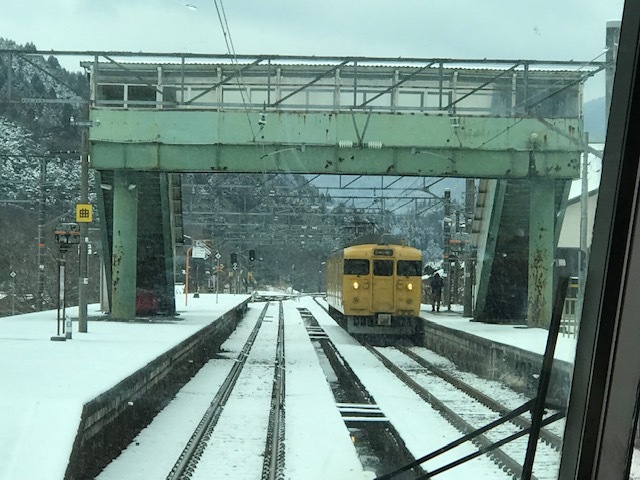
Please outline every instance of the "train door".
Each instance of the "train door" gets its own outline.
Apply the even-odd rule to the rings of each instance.
[[[395,296],[394,281],[394,261],[391,259],[373,259],[373,265],[372,288],[372,310],[375,312],[385,312],[390,313],[394,311]]]

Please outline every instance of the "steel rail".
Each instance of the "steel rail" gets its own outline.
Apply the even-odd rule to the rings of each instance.
[[[431,405],[453,424],[455,428],[466,434],[476,431],[478,429],[470,424],[422,386],[420,385],[375,348],[367,344],[363,344],[374,356],[403,382],[424,400]],[[499,448],[491,448],[497,443],[492,441],[484,435],[481,434],[474,437],[473,443],[479,444],[480,448],[490,450],[486,453],[495,460],[497,464],[508,470],[511,474],[521,478],[523,470],[523,466],[505,452]],[[433,476],[433,471],[429,473]],[[532,476],[532,480],[536,478]]]
[[[267,301],[251,333],[232,368],[186,445],[174,466],[167,476],[167,480],[190,478],[206,447],[206,442],[211,436],[213,430],[244,366],[267,311],[269,304]]]
[[[507,409],[502,405],[483,393],[436,366],[432,363],[404,346],[395,347],[416,362],[447,382],[458,388],[484,405],[497,413],[504,413]],[[540,438],[547,444],[559,452],[562,445],[562,439],[558,436],[546,429],[541,429]],[[531,422],[523,417],[519,416],[512,419],[511,422],[522,428],[531,428]]]
[[[285,436],[285,385],[284,328],[284,317],[282,300],[279,303],[279,317],[278,334],[276,354],[276,363],[274,371],[274,378],[272,394],[272,398],[268,427],[267,441],[264,458],[262,480],[284,480],[285,452],[284,438]]]

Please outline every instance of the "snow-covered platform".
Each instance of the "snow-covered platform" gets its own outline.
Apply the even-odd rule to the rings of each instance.
[[[206,361],[212,340],[221,342],[227,337],[241,317],[249,300],[248,295],[202,295],[197,299],[189,298],[188,306],[184,306],[184,297],[177,297],[178,316],[173,319],[140,319],[130,322],[107,322],[94,305],[89,307],[88,333],[77,333],[77,323],[73,322],[73,339],[65,341],[50,341],[57,333],[55,311],[0,318],[0,386],[0,480],[18,479],[45,480],[77,477],[84,464],[84,456],[94,454],[96,449],[107,449],[112,439],[109,426],[118,417],[134,421],[156,406],[148,403],[148,397],[158,389],[173,389],[178,384],[177,371],[187,376]],[[77,316],[77,308],[66,310],[72,318]]]
[[[549,331],[541,328],[530,328],[524,325],[496,324],[477,322],[462,315],[461,309],[452,308],[450,312],[443,309],[439,312],[432,312],[430,306],[422,305],[421,316],[425,321],[424,346],[454,362],[460,368],[491,380],[501,380],[516,390],[534,397]],[[559,335],[556,343],[550,393],[554,400],[562,404],[567,403],[572,375],[576,344],[576,338]]]

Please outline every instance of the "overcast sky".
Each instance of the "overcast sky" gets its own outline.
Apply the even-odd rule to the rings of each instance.
[[[230,37],[238,54],[360,55],[365,56],[590,60],[603,53],[606,21],[621,19],[623,0],[371,0],[329,0],[319,1],[291,0],[217,0],[218,6],[223,6],[227,17]],[[228,53],[214,0],[3,0],[0,15],[0,36],[22,44],[31,41],[41,50],[112,50],[165,52]]]

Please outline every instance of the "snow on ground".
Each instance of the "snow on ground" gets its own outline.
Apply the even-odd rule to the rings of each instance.
[[[221,348],[223,358],[212,359],[182,388],[168,406],[159,413],[147,427],[140,432],[134,440],[96,479],[100,480],[119,480],[127,478],[164,479],[171,470],[236,360],[254,326],[263,307],[262,305],[250,305],[247,314]]]
[[[294,302],[285,302],[285,335],[286,383],[286,478],[311,480],[328,478],[348,480],[372,477],[363,472],[348,431],[335,405],[334,399],[313,347]],[[275,339],[278,315],[278,304],[273,304],[265,317],[264,323],[250,356],[210,441],[211,450],[205,454],[194,477],[212,469],[218,478],[256,478],[261,470],[273,374],[272,362],[275,357]],[[230,368],[230,360],[213,359],[178,394],[175,400],[171,402],[116,460],[103,471],[98,480],[129,478],[164,478],[171,468]],[[245,342],[264,304],[253,304],[247,317],[222,347],[225,357],[236,358]],[[264,402],[262,406],[256,409],[256,402]],[[231,457],[235,454],[239,455],[235,462]],[[253,416],[258,422],[248,422]],[[220,459],[220,451],[226,452]]]
[[[452,426],[435,410],[405,385],[392,373],[380,365],[380,361],[339,327],[328,314],[311,299],[303,298],[300,305],[309,309],[330,338],[333,343],[375,400],[381,410],[394,426],[401,436],[410,452],[417,458],[441,448],[452,440],[460,436],[459,432]],[[462,478],[479,478],[485,479],[505,478],[505,474],[487,457],[478,457],[438,476],[445,480],[458,480]],[[422,465],[429,471],[477,451],[472,444],[464,444]]]
[[[303,321],[296,309],[297,304],[287,301],[284,305],[284,314],[289,323],[285,323],[286,399],[286,429],[285,478],[293,480],[322,480],[326,479],[345,480],[374,478],[363,471],[348,430],[336,406],[334,398],[313,346],[304,327]]]
[[[202,294],[199,299],[189,298],[188,307],[181,296],[176,298],[181,313],[175,321],[154,323],[107,322],[91,319],[100,315],[97,305],[89,307],[89,333],[79,334],[74,322],[73,341],[53,342],[49,338],[56,333],[56,311],[0,318],[0,345],[3,351],[0,361],[0,381],[3,387],[0,397],[0,480],[27,478],[31,480],[63,478],[69,456],[77,430],[83,405],[241,302],[247,296]],[[361,473],[361,465],[353,460],[353,450],[312,346],[300,321],[287,328],[287,435],[287,478],[339,478],[352,478]],[[157,470],[144,470],[143,478],[156,478],[155,471],[166,475],[166,466],[177,458],[174,454],[193,431],[195,421],[206,407],[243,343],[262,304],[257,304],[242,323],[237,337],[232,336],[224,346],[229,352],[228,359],[213,360],[178,395],[167,411],[160,414],[153,423],[160,434],[143,431],[119,460],[125,468],[113,464],[99,478],[130,478],[132,465],[141,464],[139,455],[145,451],[167,452],[154,456]],[[288,310],[302,305],[315,313],[332,339],[367,385],[378,404],[398,429],[415,455],[421,455],[442,446],[444,436],[451,427],[435,413],[431,415],[421,399],[397,384],[395,377],[386,375],[369,353],[360,348],[308,297],[284,304]],[[421,316],[441,325],[542,354],[546,344],[547,330],[472,322],[456,311],[433,313],[424,305]],[[480,459],[452,470],[450,478],[492,478],[501,474],[491,462]],[[575,355],[575,338],[559,337],[555,357],[572,363]],[[327,454],[316,457],[308,455],[308,449]],[[308,414],[308,404],[313,404],[315,414]],[[68,314],[77,316],[77,309],[70,308]],[[40,435],[28,436],[38,430]]]
[[[194,472],[190,477],[195,480],[217,478],[230,478],[238,480],[253,480],[261,477],[265,444],[267,436],[272,389],[273,385],[278,328],[278,304],[270,304],[262,324],[242,370],[223,410],[220,417]]]
[[[434,323],[450,328],[459,330],[506,345],[510,345],[528,351],[543,355],[545,350],[548,334],[548,330],[540,328],[531,328],[521,325],[490,324],[479,322],[472,322],[470,318],[461,316],[461,312],[453,306],[451,313],[442,310],[438,312],[431,312],[431,306],[422,305],[420,316]],[[559,336],[557,340],[554,358],[568,362],[573,363],[575,356],[576,338]]]
[[[77,333],[77,323],[73,325],[73,340],[57,342],[49,340],[56,332],[56,312],[52,311],[0,318],[0,383],[2,387],[0,400],[0,479],[50,480],[63,478],[79,424],[83,405],[109,389],[177,344],[195,333],[248,297],[239,295],[220,295],[217,304],[215,295],[200,295],[200,299],[190,299],[189,306],[178,306],[181,314],[174,322],[150,323],[126,323],[89,320],[88,333]],[[89,307],[89,316],[101,315],[96,304]],[[72,317],[77,315],[77,308],[71,308],[66,311]]]

